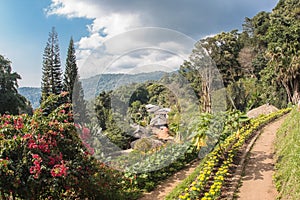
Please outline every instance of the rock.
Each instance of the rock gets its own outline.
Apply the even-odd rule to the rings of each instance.
[[[275,106],[267,104],[260,106],[247,112],[247,116],[250,118],[255,118],[259,116],[260,115],[265,114],[263,115],[269,114],[273,112],[279,111],[277,110],[279,109],[275,107]]]

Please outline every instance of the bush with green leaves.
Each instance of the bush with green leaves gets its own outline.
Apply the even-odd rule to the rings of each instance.
[[[83,132],[78,135],[78,130],[74,125],[71,112],[69,112],[70,104],[63,104],[45,115],[45,109],[50,107],[63,98],[64,94],[56,96],[51,94],[41,105],[41,108],[36,110],[32,116],[24,115],[10,116],[12,115],[4,115],[0,117],[0,195],[1,199],[8,199],[12,198],[23,199],[82,199],[86,198],[95,199],[119,199],[122,191],[123,186],[127,183],[120,172],[115,171],[109,168],[92,157],[92,151],[86,147],[79,137]]]

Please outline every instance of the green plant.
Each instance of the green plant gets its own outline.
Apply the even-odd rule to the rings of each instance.
[[[299,168],[300,162],[299,163],[300,147],[300,134],[299,136],[300,128],[300,112],[294,109],[287,118],[286,118],[278,132],[276,133],[275,150],[275,155],[276,159],[274,179],[278,193],[279,191],[278,199],[292,199],[294,200],[299,199],[300,191],[299,183],[300,177],[300,172]]]
[[[84,129],[80,135],[74,125],[71,112],[69,112],[70,104],[63,104],[45,116],[44,109],[51,107],[65,95],[63,94],[56,96],[51,94],[46,101],[42,103],[41,108],[35,111],[33,116],[23,115],[14,116],[8,115],[4,115],[0,117],[0,174],[1,178],[0,185],[0,195],[4,198],[35,199],[82,199],[86,198],[105,199],[117,199],[121,198],[123,186],[129,188],[130,184],[126,181],[122,184],[123,177],[121,173],[111,169],[94,159],[91,155],[93,152],[80,140],[79,135],[88,136],[88,130]]]

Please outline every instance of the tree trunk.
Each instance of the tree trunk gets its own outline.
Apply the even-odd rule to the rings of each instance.
[[[288,101],[289,103],[292,102],[292,97],[291,92],[289,86],[285,83],[287,82],[281,81],[283,86],[284,86],[285,89],[288,97]]]
[[[300,99],[299,83],[300,82],[296,79],[294,79],[294,86],[292,100],[293,104],[297,104]]]
[[[203,106],[202,111],[205,112],[210,113],[211,111],[211,98],[210,96],[208,84],[206,80],[203,80],[201,84],[202,84],[202,102]]]

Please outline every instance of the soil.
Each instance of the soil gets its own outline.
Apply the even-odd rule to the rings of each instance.
[[[274,165],[275,163],[273,158],[274,156],[274,141],[276,137],[276,133],[279,128],[286,117],[282,117],[274,122],[273,122],[263,128],[262,133],[257,140],[252,148],[246,161],[245,170],[243,176],[241,180],[242,184],[237,195],[237,199],[246,200],[255,200],[259,199],[266,200],[276,200],[277,192],[272,180],[272,176],[274,172]]]
[[[176,173],[172,176],[170,177],[159,185],[152,191],[149,193],[145,193],[143,197],[138,200],[163,200],[179,183],[192,173],[199,164],[199,160],[196,161],[192,162],[191,164],[184,169]]]

